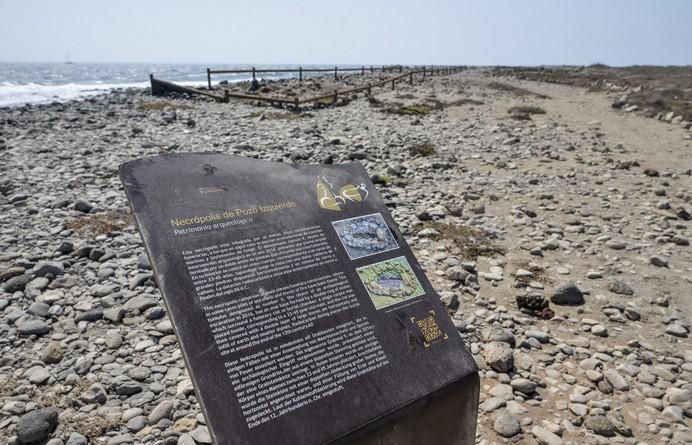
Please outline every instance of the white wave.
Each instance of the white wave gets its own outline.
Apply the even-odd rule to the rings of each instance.
[[[123,83],[116,83],[108,84],[104,83],[82,84],[70,83],[58,85],[46,85],[34,83],[18,84],[10,82],[2,82],[0,85],[0,107],[16,106],[23,105],[28,103],[32,104],[49,103],[55,101],[60,102],[92,96],[105,93],[117,88],[145,88],[150,86],[149,82]],[[177,83],[189,86],[197,86],[205,84],[201,81],[183,81]]]

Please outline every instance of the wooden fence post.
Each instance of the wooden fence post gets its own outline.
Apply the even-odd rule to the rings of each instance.
[[[365,72],[365,68],[366,67],[362,66],[361,71],[361,75],[363,76]]]
[[[256,80],[256,71],[255,67],[252,67],[252,74],[253,82],[257,81]]]
[[[302,67],[299,67],[299,81],[302,82],[303,78]]]
[[[409,83],[412,84],[413,84],[413,72],[410,72],[409,75]]]
[[[335,80],[338,80],[338,67],[335,66],[334,70],[334,74]]]
[[[208,89],[211,90],[211,77],[210,68],[207,68],[207,75],[208,85]]]

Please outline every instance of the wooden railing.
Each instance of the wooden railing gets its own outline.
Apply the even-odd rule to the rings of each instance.
[[[303,69],[302,67],[294,68],[270,69],[222,70],[214,70],[207,68],[209,92],[182,86],[169,82],[156,79],[151,74],[152,94],[160,94],[166,90],[205,95],[223,102],[228,102],[230,98],[256,100],[274,103],[292,105],[297,108],[301,104],[332,99],[335,103],[340,96],[366,91],[371,95],[372,89],[391,83],[393,89],[397,83],[407,79],[409,83],[413,84],[415,76],[422,76],[423,81],[427,76],[452,74],[464,70],[465,66],[440,66],[405,68],[409,71],[404,72],[404,66],[399,65],[393,66],[371,67],[367,69],[363,66],[359,68],[317,68]],[[333,72],[337,80],[339,71],[344,72],[360,71],[363,76],[366,72],[373,73],[377,71],[386,72],[399,72],[399,75],[361,86],[347,89],[337,90],[318,96],[303,98],[295,97],[291,98],[277,97],[270,97],[250,94],[232,93],[225,88],[222,96],[211,92],[211,74],[251,74],[256,81],[256,75],[262,73],[299,73],[299,81],[303,80],[303,73],[318,73]]]
[[[333,68],[304,68],[300,66],[296,68],[283,68],[271,69],[267,68],[259,69],[252,67],[249,69],[231,70],[206,68],[207,74],[208,88],[212,90],[212,83],[211,78],[212,74],[251,74],[253,82],[257,79],[257,74],[270,73],[298,73],[299,82],[303,80],[303,74],[308,73],[324,73],[333,72],[335,79],[338,79],[339,72],[346,73],[359,72],[364,76],[366,72],[372,74],[376,72],[397,72],[402,73],[405,67],[401,65],[393,65],[391,66],[385,66],[377,67],[371,66],[367,69],[365,66],[340,68],[336,66]],[[424,67],[407,67],[406,70],[411,70],[424,71],[429,70],[430,75],[445,73],[449,73],[449,70],[461,68],[457,66],[434,66]]]

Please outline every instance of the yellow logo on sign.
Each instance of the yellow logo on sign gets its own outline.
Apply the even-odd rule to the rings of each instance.
[[[333,185],[327,180],[325,176],[318,176],[316,181],[317,197],[318,203],[321,208],[334,211],[341,211],[343,206],[348,202],[361,202],[368,198],[369,193],[366,188],[366,184],[361,184],[357,186],[351,184],[347,184],[341,187],[335,194]]]

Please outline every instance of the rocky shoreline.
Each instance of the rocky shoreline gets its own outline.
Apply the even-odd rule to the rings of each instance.
[[[211,441],[117,175],[118,164],[135,158],[173,152],[215,151],[283,162],[316,163],[363,162],[482,368],[478,443],[559,444],[692,444],[692,346],[689,341],[692,280],[692,251],[689,244],[692,203],[692,144],[689,130],[611,108],[616,96],[570,86],[494,77],[479,69],[457,74],[375,91],[374,98],[357,95],[341,106],[295,113],[237,102],[225,104],[195,99],[153,98],[143,91],[127,90],[67,103],[0,109],[0,363],[0,442],[11,444],[205,444]]]

